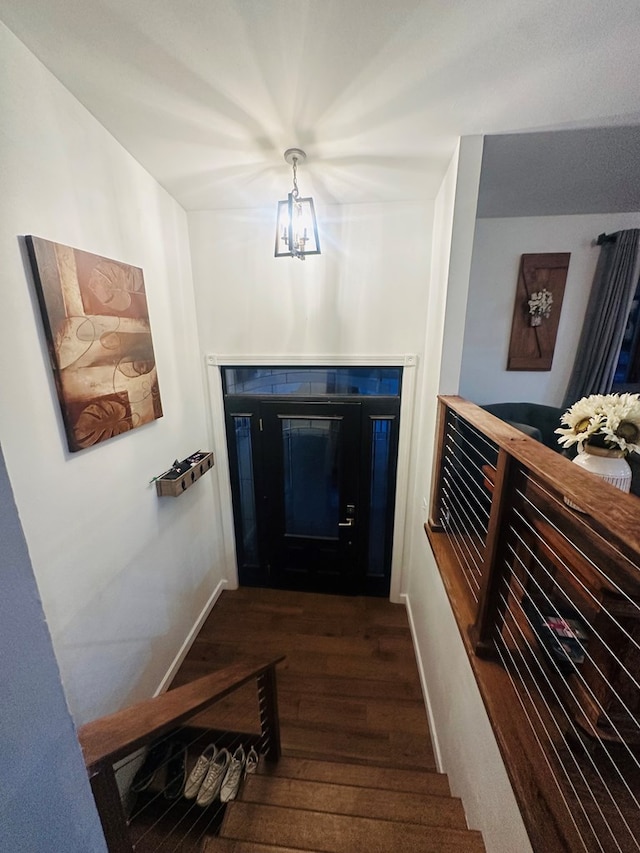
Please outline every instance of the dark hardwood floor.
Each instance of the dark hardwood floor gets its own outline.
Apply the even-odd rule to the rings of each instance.
[[[348,597],[248,588],[223,592],[183,663],[172,687],[186,683],[242,657],[270,658],[285,654],[287,659],[278,667],[278,691],[283,755],[428,770],[436,769],[405,607],[379,598]],[[249,688],[223,702],[207,720],[208,724],[233,728],[233,718],[241,717],[243,730],[254,731],[257,721],[255,689]]]
[[[377,598],[358,598],[246,588],[223,593],[184,660],[172,687],[179,686],[242,658],[264,663],[285,655],[277,674],[282,756],[276,763],[260,761],[256,774],[245,777],[235,802],[202,808],[183,798],[172,807],[172,823],[148,813],[139,823],[136,850],[147,853],[323,853],[485,853],[480,832],[468,830],[461,801],[451,796],[446,776],[437,773],[405,608]],[[191,721],[190,735],[204,740],[190,741],[190,767],[209,740],[232,749],[260,736],[258,698],[255,681],[234,692]]]

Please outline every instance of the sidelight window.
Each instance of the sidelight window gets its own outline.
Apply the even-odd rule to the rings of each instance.
[[[256,510],[251,427],[251,416],[233,416],[236,453],[236,460],[237,486],[239,494],[239,525],[241,534],[243,558],[248,563],[255,566],[258,562],[258,541],[256,519]]]

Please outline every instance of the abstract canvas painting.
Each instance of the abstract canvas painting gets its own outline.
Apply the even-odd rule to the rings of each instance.
[[[163,416],[142,269],[37,237],[27,236],[26,241],[43,318],[56,386],[70,451],[79,451]]]

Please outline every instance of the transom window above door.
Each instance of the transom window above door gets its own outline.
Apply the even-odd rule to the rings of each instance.
[[[400,397],[402,367],[226,367],[222,370],[225,393],[229,395],[322,397],[337,395]]]

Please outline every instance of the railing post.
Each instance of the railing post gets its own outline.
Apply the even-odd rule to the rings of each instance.
[[[90,775],[90,783],[100,818],[109,853],[133,853],[134,849],[131,841],[113,768],[111,764],[102,764]]]
[[[510,573],[511,569],[506,559],[506,536],[507,518],[512,502],[516,478],[520,471],[519,466],[507,451],[500,449],[498,455],[490,514],[489,518],[483,564],[481,585],[479,593],[476,621],[469,629],[469,634],[476,656],[487,658],[496,656],[494,637],[503,625],[506,603],[500,593],[504,578]]]
[[[277,762],[281,754],[280,730],[277,697],[277,690],[275,665],[271,665],[261,674],[257,678],[260,717],[265,759],[269,762]]]
[[[444,443],[446,432],[448,409],[443,401],[439,399],[438,404],[437,422],[434,449],[434,457],[429,519],[427,523],[430,529],[435,532],[440,532],[444,530],[441,518],[443,491],[442,487],[444,470]]]

